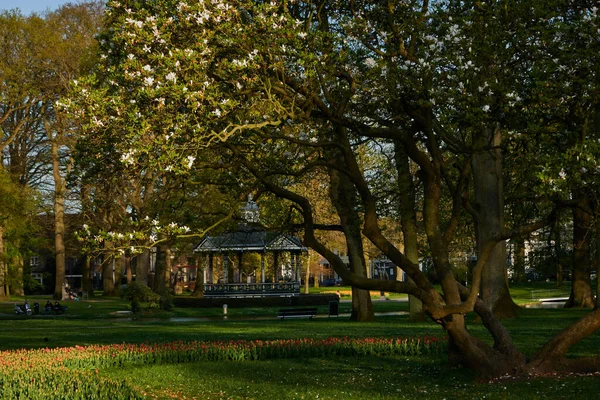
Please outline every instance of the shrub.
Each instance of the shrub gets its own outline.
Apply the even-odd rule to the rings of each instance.
[[[142,303],[148,303],[148,308],[155,308],[161,301],[161,297],[157,294],[152,291],[149,287],[143,284],[133,281],[128,285],[126,289],[121,292],[121,297],[130,301],[131,311],[136,313],[142,310]]]
[[[172,289],[167,289],[166,293],[162,296],[160,296],[159,305],[161,310],[167,311],[171,311],[173,308],[173,303],[174,293]]]

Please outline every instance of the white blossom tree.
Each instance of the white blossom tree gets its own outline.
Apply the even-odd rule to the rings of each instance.
[[[512,115],[545,105],[521,87],[547,70],[546,64],[527,57],[529,45],[543,50],[544,43],[536,42],[537,23],[564,11],[580,12],[560,1],[545,8],[541,3],[490,4],[479,2],[328,2],[176,1],[164,1],[108,2],[105,33],[99,38],[104,61],[95,75],[76,83],[73,99],[65,102],[86,124],[87,134],[111,140],[116,157],[134,174],[150,169],[185,174],[193,172],[205,152],[215,152],[221,160],[234,160],[240,177],[290,203],[293,217],[303,223],[305,243],[326,257],[341,277],[357,288],[409,293],[423,302],[423,311],[449,333],[451,358],[490,376],[590,370],[598,367],[598,358],[575,360],[565,358],[570,346],[600,327],[600,314],[594,310],[546,344],[532,360],[525,359],[491,309],[506,286],[505,272],[489,263],[498,244],[509,238],[531,232],[553,221],[554,211],[537,221],[509,230],[504,227],[499,137],[534,134],[530,126],[512,123]],[[414,168],[423,198],[415,203],[422,218],[428,249],[443,290],[440,295],[413,259],[403,252],[381,230],[381,199],[376,197],[369,171],[361,161],[361,147],[384,143],[405,154],[397,158],[398,180],[406,175],[407,157]],[[294,189],[312,171],[326,172],[332,184],[331,198],[350,247],[360,233],[409,275],[409,282],[370,279],[346,268],[341,259],[317,238],[320,225],[310,200]],[[467,211],[481,230],[471,290],[460,284],[452,266],[450,246]],[[464,314],[474,311],[478,314],[494,341],[493,347],[468,333]],[[592,7],[582,7],[584,17],[569,26],[575,31],[596,26],[598,18]],[[493,176],[476,178],[475,201],[470,201],[471,170]],[[478,295],[491,287],[491,301],[483,302]],[[543,177],[538,175],[530,185],[542,185]],[[543,169],[532,157],[533,168]]]

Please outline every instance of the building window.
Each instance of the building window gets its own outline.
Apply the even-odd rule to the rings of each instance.
[[[30,266],[33,267],[37,267],[39,264],[39,259],[38,255],[32,255],[30,258]]]

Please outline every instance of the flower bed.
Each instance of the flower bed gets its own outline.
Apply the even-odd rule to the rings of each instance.
[[[434,337],[419,338],[372,338],[352,339],[348,338],[306,339],[263,341],[259,340],[251,341],[203,342],[197,341],[187,342],[99,345],[49,349],[8,351],[0,352],[0,399],[24,398],[31,399],[118,399],[122,398],[135,399],[142,397],[125,382],[107,380],[97,375],[98,369],[140,365],[205,361],[251,361],[284,358],[330,357],[334,356],[391,355],[417,356],[424,354],[442,354],[447,344]]]

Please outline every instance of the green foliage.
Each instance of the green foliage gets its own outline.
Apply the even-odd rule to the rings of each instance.
[[[173,289],[169,288],[168,288],[165,293],[164,295],[160,296],[159,305],[161,310],[167,311],[171,311],[173,309],[174,297],[174,293]]]
[[[142,311],[142,304],[146,302],[148,309],[156,308],[160,305],[162,305],[162,298],[151,290],[148,286],[133,280],[121,293],[121,298],[129,300],[130,302],[131,311],[135,313]]]

